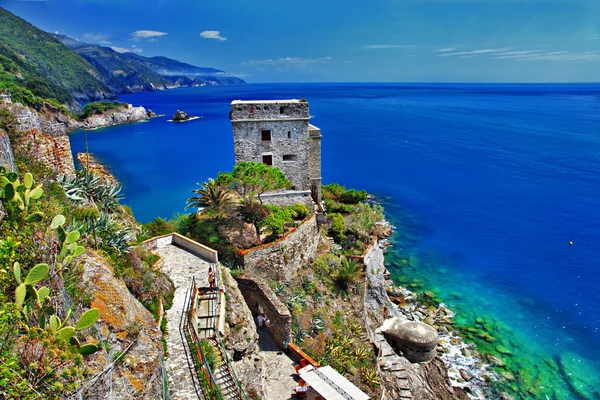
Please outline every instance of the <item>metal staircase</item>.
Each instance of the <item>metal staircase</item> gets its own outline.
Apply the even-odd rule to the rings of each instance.
[[[221,305],[219,274],[217,269],[217,275],[216,289],[197,288],[195,280],[193,281],[191,293],[184,311],[185,321],[182,327],[184,332],[188,339],[190,353],[197,362],[191,364],[196,366],[195,371],[196,377],[195,381],[202,382],[201,375],[205,376],[209,386],[215,389],[214,398],[222,400],[248,400],[235,373],[232,368],[220,333],[217,328],[219,321],[219,312]],[[215,349],[217,364],[210,367],[200,344],[201,339],[207,342]],[[197,392],[199,399],[208,398],[201,387]]]

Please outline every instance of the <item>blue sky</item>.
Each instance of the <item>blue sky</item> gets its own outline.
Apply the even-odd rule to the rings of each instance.
[[[194,0],[0,0],[0,5],[46,31],[62,33],[84,41],[111,46],[120,51],[134,51],[146,56],[162,55],[196,65],[219,68],[252,82],[342,81],[425,82],[600,82],[600,0],[375,0],[369,1],[305,0],[296,2],[275,0],[216,1]]]

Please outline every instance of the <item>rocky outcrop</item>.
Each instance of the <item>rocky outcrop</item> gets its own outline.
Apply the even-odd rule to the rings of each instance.
[[[430,361],[436,354],[436,347],[438,343],[438,336],[436,331],[430,326],[424,323],[417,321],[409,321],[396,318],[391,318],[386,320],[380,329],[386,339],[396,350],[401,352],[410,362],[419,362]]]
[[[135,107],[129,104],[127,107],[123,107],[116,110],[110,110],[98,115],[93,115],[76,124],[73,125],[74,128],[93,129],[126,123],[139,122],[149,118],[146,110],[143,106]]]
[[[183,111],[177,110],[173,116],[171,117],[172,121],[177,122],[189,120],[191,118],[188,114]]]
[[[8,135],[4,131],[0,130],[0,165],[7,169],[9,171],[15,170],[14,158],[10,141]]]
[[[121,399],[157,399],[161,397],[162,383],[162,375],[161,362],[163,355],[160,332],[152,315],[128,290],[122,281],[114,277],[112,268],[102,257],[92,252],[87,252],[81,259],[82,273],[81,288],[90,300],[90,307],[98,308],[100,312],[100,319],[96,326],[97,333],[96,338],[103,342],[102,350],[85,359],[87,366],[91,371],[91,376],[103,375],[83,384],[84,389],[83,398],[95,400],[110,398]]]
[[[380,366],[383,385],[391,398],[429,400],[443,400],[470,399],[467,394],[461,387],[455,387],[454,381],[450,379],[448,369],[441,358],[437,356],[427,363],[411,363],[402,353],[398,354],[390,345],[380,330],[374,330],[375,327],[381,325],[386,314],[402,321],[408,320],[398,307],[392,303],[386,292],[384,257],[382,249],[375,245],[364,258],[367,273],[368,281],[365,297],[366,324],[372,341],[379,350],[381,357],[378,361]],[[425,332],[427,338],[432,338],[430,342],[434,343],[432,332]]]
[[[225,344],[227,349],[231,351],[234,369],[246,392],[255,395],[255,398],[265,398],[264,379],[264,359],[258,346],[258,336],[252,313],[247,305],[235,279],[231,275],[229,269],[221,267],[224,288],[227,294],[226,311],[228,322],[225,326]]]
[[[93,174],[99,177],[102,182],[108,182],[113,184],[117,183],[117,182],[113,175],[107,170],[105,166],[100,163],[93,154],[89,153],[77,153],[76,156],[82,167],[82,168],[87,170]]]

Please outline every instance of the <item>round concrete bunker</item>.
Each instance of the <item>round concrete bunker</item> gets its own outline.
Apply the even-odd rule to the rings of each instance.
[[[381,328],[381,331],[388,342],[395,350],[401,352],[410,362],[421,362],[428,361],[435,357],[438,340],[438,334],[434,328],[422,322],[402,320],[398,318],[392,318],[385,321]]]

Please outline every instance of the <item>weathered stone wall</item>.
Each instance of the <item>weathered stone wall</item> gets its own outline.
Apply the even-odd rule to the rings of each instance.
[[[270,193],[261,195],[261,199],[265,204],[269,204],[279,206],[279,207],[292,206],[298,203],[306,205],[311,213],[314,211],[314,203],[310,191],[286,191],[288,192],[274,193]]]
[[[226,309],[227,314],[224,339],[226,348],[231,351],[230,357],[233,367],[245,390],[257,394],[259,398],[266,398],[265,393],[263,376],[264,372],[264,359],[258,345],[258,336],[253,316],[236,281],[231,275],[229,269],[222,267],[222,283],[228,298]]]
[[[232,121],[240,121],[260,119],[309,119],[309,107],[307,102],[303,102],[296,100],[285,100],[263,101],[258,100],[256,101],[233,101],[231,104],[231,110],[230,117]]]
[[[65,175],[70,176],[75,174],[75,168],[69,138],[67,135],[54,136],[45,134],[36,129],[21,133],[23,134],[19,141],[19,145],[23,150],[27,152],[47,166],[58,175]]]
[[[234,137],[234,153],[236,163],[246,161],[263,162],[263,156],[272,156],[272,165],[284,172],[296,190],[309,190],[309,174],[308,155],[309,145],[307,120],[288,120],[266,121],[254,121],[238,122],[232,121]],[[261,130],[271,130],[271,141],[262,141]]]
[[[321,202],[321,185],[322,181],[321,170],[321,137],[322,137],[320,129],[309,123],[309,167],[310,187],[312,192],[315,196],[317,202]]]
[[[307,264],[308,260],[316,258],[318,242],[320,233],[317,224],[315,215],[313,215],[285,238],[268,246],[247,252],[243,257],[243,262],[246,273],[251,276],[256,276],[265,277],[272,280],[285,281],[289,281],[295,278],[298,270]]]
[[[257,278],[237,278],[238,286],[243,296],[255,319],[258,315],[260,310],[264,311],[264,316],[270,320],[270,324],[267,330],[275,342],[280,348],[285,349],[285,344],[289,343],[291,339],[291,314],[287,308],[277,297],[265,282]]]
[[[7,170],[11,171],[15,170],[14,158],[9,138],[7,134],[4,131],[0,130],[0,166],[4,166]]]
[[[320,200],[321,168],[321,150],[320,146],[321,136],[319,129],[309,124],[310,117],[308,103],[295,100],[282,100],[278,101],[232,101],[230,116],[233,129],[235,163],[246,161],[259,162],[264,162],[264,156],[272,156],[272,165],[283,171],[292,183],[294,190],[312,190],[319,202]],[[261,133],[264,129],[270,131],[270,140],[264,140]]]

